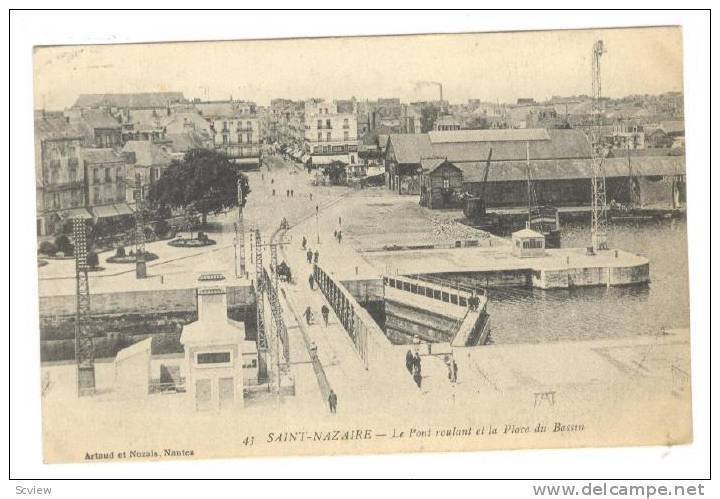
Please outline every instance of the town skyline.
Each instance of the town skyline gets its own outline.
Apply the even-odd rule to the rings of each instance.
[[[682,92],[682,53],[680,28],[649,28],[434,35],[205,42],[48,47],[35,47],[35,109],[59,110],[72,107],[79,94],[125,93],[173,91],[181,92],[189,99],[215,100],[240,99],[267,106],[273,98],[304,100],[312,98],[373,100],[384,97],[399,97],[405,102],[439,100],[437,81],[443,83],[443,99],[453,104],[473,99],[510,104],[521,98],[532,98],[539,102],[558,96],[590,95],[590,69],[591,47],[595,39],[603,39],[607,52],[603,58],[603,95],[610,98]],[[339,51],[353,56],[330,62],[328,58]],[[513,35],[513,46],[504,46],[502,38]],[[466,65],[478,53],[478,65]],[[177,64],[178,60],[195,61],[193,65]],[[503,68],[488,73],[487,68]]]

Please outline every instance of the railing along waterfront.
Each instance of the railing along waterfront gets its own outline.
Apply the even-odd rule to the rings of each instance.
[[[419,282],[420,280],[394,276],[384,276],[383,281],[384,285],[400,290],[423,296],[440,301],[466,307],[468,303],[471,293],[466,291],[456,290],[440,284]],[[485,296],[485,291],[481,289],[475,290],[477,295],[481,296]]]

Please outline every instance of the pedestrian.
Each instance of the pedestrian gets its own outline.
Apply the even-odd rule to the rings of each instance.
[[[290,196],[293,197],[294,197],[294,191],[292,188],[290,191]]]
[[[336,413],[337,403],[337,396],[335,392],[331,389],[329,394],[328,399],[329,408],[331,413]]]
[[[310,264],[312,263],[313,253],[311,249],[309,247],[306,254],[307,259],[307,263]]]
[[[316,215],[319,211],[319,205],[316,204]]]
[[[452,374],[452,380],[455,384],[457,381],[457,377],[458,367],[454,359],[451,360]]]
[[[340,216],[338,219],[338,225],[341,225],[342,224],[342,220]]]
[[[416,351],[414,355],[414,366],[418,373],[422,372],[421,371],[421,361],[420,357],[419,352]]]
[[[307,325],[311,325],[312,319],[312,312],[310,306],[308,306],[305,311],[303,315],[305,316],[306,321]]]
[[[272,196],[275,196],[275,189],[272,189]]]
[[[326,304],[323,304],[322,309],[321,307],[321,312],[326,328],[328,325],[329,313],[329,309]]]
[[[337,238],[338,236],[338,232],[336,229],[334,232],[334,238],[338,239]]]
[[[314,278],[312,274],[310,274],[308,279],[309,285],[311,290],[314,290]]]
[[[340,244],[342,240],[342,235],[341,231],[338,231],[337,235],[338,243]]]
[[[312,193],[309,193],[309,198],[311,201],[313,196]]]
[[[265,176],[264,178],[264,173],[261,173],[261,178],[264,182],[264,180]]]
[[[318,264],[319,254],[318,250],[315,250],[314,255],[314,264],[316,265]]]
[[[306,249],[307,241],[306,237],[304,236],[303,235],[302,242],[302,248],[303,250]]]
[[[413,370],[414,362],[414,357],[411,350],[408,350],[406,354],[406,367],[409,373],[412,374]]]
[[[271,178],[271,184],[274,184],[274,178]]]

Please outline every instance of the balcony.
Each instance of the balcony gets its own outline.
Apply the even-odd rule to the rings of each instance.
[[[71,190],[84,189],[84,181],[70,181],[72,182],[47,183],[43,189],[47,192],[57,192]]]

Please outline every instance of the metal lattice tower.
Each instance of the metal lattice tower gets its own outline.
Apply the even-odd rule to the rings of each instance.
[[[91,310],[89,284],[87,266],[87,228],[84,218],[73,218],[73,228],[76,275],[76,306],[75,329],[75,352],[77,367],[77,382],[78,396],[94,395],[95,391],[94,348],[89,322]]]
[[[256,341],[259,355],[259,377],[263,379],[267,378],[267,370],[266,359],[268,346],[267,341],[264,314],[264,271],[262,259],[262,255],[261,234],[259,229],[256,229],[255,234],[255,287],[257,327],[257,337]]]
[[[591,234],[592,247],[595,251],[607,249],[607,209],[606,186],[604,166],[605,151],[602,143],[600,130],[601,120],[601,101],[602,91],[600,58],[605,51],[603,41],[598,39],[593,46],[592,65],[592,76],[593,122],[589,138],[591,147],[592,175],[592,211]]]

